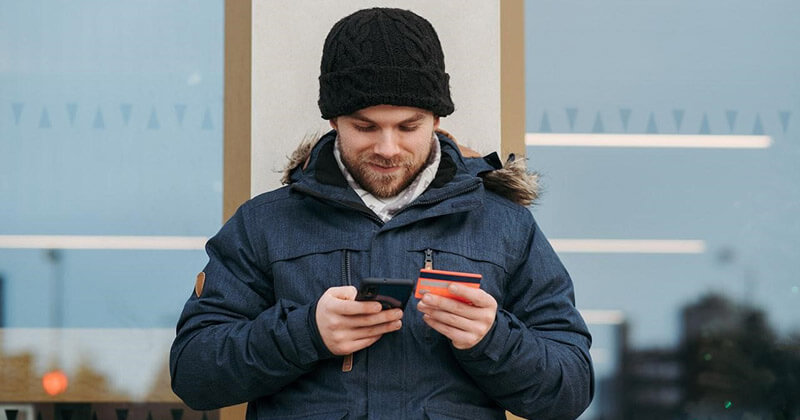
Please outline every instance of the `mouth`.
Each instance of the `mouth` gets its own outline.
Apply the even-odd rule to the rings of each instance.
[[[393,173],[402,169],[404,167],[400,166],[388,166],[375,163],[368,163],[369,167],[373,170],[380,173],[387,174]]]

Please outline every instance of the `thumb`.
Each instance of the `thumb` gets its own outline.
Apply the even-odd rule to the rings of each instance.
[[[348,285],[350,286],[343,286],[331,287],[325,292],[332,297],[344,300],[354,300],[357,294],[357,290],[354,286]]]

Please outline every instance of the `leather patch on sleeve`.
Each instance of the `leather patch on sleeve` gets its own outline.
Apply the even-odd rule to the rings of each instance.
[[[200,297],[203,291],[204,284],[205,280],[205,272],[201,272],[197,274],[195,288],[195,292],[197,297]]]

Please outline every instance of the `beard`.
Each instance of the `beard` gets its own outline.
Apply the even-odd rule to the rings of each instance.
[[[410,185],[417,177],[424,167],[434,149],[433,139],[432,138],[427,153],[417,159],[412,153],[404,152],[390,160],[370,152],[350,155],[342,148],[340,143],[339,150],[342,162],[355,181],[365,190],[377,198],[384,199],[396,196]],[[390,173],[383,173],[373,170],[372,165],[384,167],[395,167],[400,168]]]

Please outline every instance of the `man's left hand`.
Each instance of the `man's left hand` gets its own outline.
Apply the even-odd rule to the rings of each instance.
[[[428,293],[423,296],[417,307],[419,311],[423,313],[423,320],[432,328],[450,339],[455,348],[462,350],[471,348],[481,341],[490,330],[495,320],[497,309],[497,302],[492,296],[483,290],[463,286],[456,284],[451,284],[448,289],[452,294],[460,296],[471,302],[472,305],[448,298]]]

